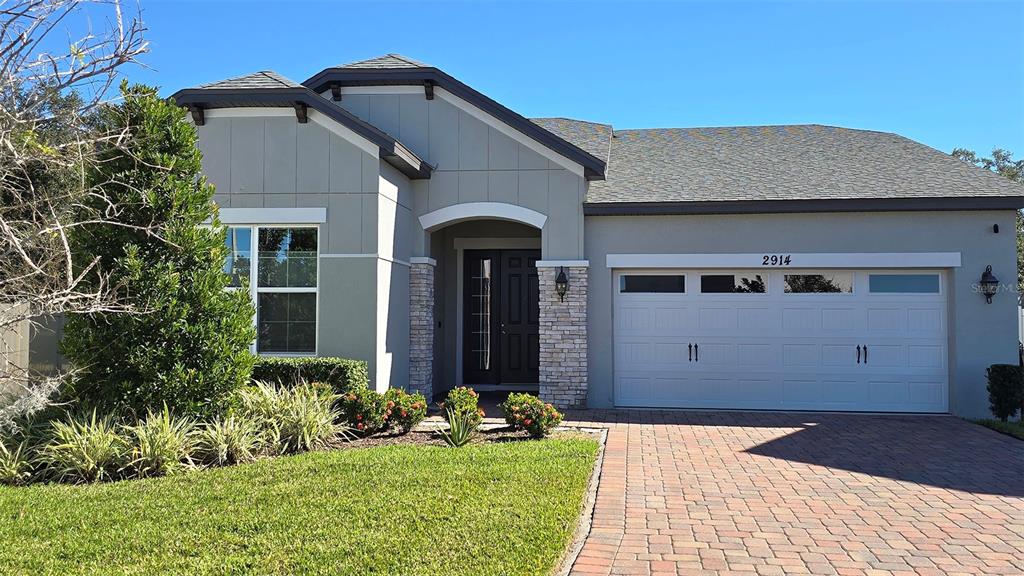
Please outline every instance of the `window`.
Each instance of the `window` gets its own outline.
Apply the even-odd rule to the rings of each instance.
[[[685,276],[681,275],[625,275],[620,277],[620,293],[685,293]]]
[[[766,283],[760,274],[714,274],[714,275],[701,275],[701,293],[766,293]]]
[[[939,274],[869,274],[869,289],[871,293],[928,293],[937,294],[940,290]]]
[[[317,229],[313,227],[256,227],[229,227],[226,242],[229,250],[224,269],[231,276],[231,287],[248,286],[256,308],[257,339],[255,344],[256,352],[264,354],[316,354],[317,282]],[[254,236],[256,240],[255,268],[252,267],[252,245]]]
[[[785,274],[784,279],[784,293],[851,293],[853,289],[853,272],[836,272],[824,274]]]

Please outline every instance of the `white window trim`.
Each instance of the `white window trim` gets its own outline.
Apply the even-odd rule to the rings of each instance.
[[[250,299],[254,307],[253,326],[258,332],[259,303],[258,294],[263,293],[314,293],[316,298],[314,348],[313,352],[259,352],[258,347],[258,334],[250,345],[250,351],[255,354],[268,357],[315,357],[319,355],[320,330],[321,326],[320,315],[321,306],[319,289],[321,268],[319,264],[320,256],[321,237],[319,226],[312,224],[300,224],[285,222],[279,222],[272,224],[260,224],[224,225],[229,228],[247,228],[251,230],[249,287]],[[315,287],[258,287],[259,252],[258,248],[260,230],[270,228],[311,228],[317,230],[317,252],[316,283]],[[241,290],[241,287],[230,287],[231,290]]]

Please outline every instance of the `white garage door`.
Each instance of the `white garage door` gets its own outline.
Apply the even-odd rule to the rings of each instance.
[[[615,349],[615,401],[618,406],[921,412],[947,412],[948,399],[946,285],[942,271],[830,270],[784,270],[693,270],[619,271],[615,273],[614,335]]]

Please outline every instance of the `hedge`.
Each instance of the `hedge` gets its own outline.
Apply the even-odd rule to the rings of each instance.
[[[987,389],[989,393],[990,409],[994,416],[1000,420],[1005,422],[1019,410],[1024,400],[1024,370],[1021,366],[1005,364],[993,364],[987,370]]]
[[[252,380],[289,386],[302,381],[329,384],[338,394],[368,388],[368,369],[367,362],[334,357],[258,357],[252,372]]]

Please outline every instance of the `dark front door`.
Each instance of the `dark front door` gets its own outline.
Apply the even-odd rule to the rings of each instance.
[[[536,384],[539,379],[538,279],[535,265],[541,254],[536,250],[481,250],[464,252],[464,273],[463,380],[468,384]]]

